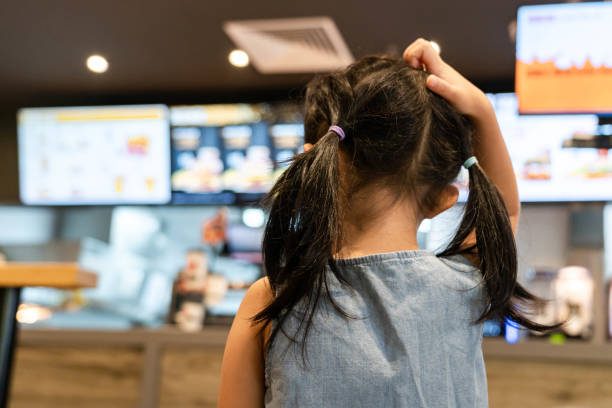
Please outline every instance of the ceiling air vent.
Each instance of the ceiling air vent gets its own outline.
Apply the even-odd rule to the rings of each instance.
[[[260,73],[269,74],[322,72],[336,70],[345,67],[354,61],[353,57],[333,20],[328,17],[312,17],[306,18],[230,21],[224,23],[223,29],[238,47],[247,52],[254,66]]]

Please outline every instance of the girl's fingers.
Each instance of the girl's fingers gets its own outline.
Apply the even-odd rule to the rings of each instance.
[[[411,57],[407,59],[404,57],[406,61],[412,68],[419,69],[423,66],[421,65],[420,64],[418,58],[414,57]]]
[[[460,94],[458,88],[445,80],[433,74],[428,76],[426,83],[428,88],[432,91],[436,93],[441,96],[453,105],[458,106],[458,98]]]
[[[406,48],[403,54],[403,59],[411,66],[418,69],[425,65],[430,73],[438,74],[442,72],[443,66],[443,62],[439,55],[431,45],[429,41],[422,39],[418,39]]]
[[[445,99],[456,109],[460,112],[467,115],[473,114],[474,106],[479,105],[481,99],[486,98],[483,93],[451,67],[444,62],[429,42],[423,39],[418,39],[408,46],[403,55],[403,59],[411,66],[418,69],[424,69],[430,74],[427,79],[426,83],[428,88]]]

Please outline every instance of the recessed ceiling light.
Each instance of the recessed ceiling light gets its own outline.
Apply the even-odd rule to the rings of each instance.
[[[515,19],[513,20],[511,20],[508,25],[508,34],[512,42],[516,42],[517,26],[517,20]]]
[[[103,73],[107,71],[109,64],[107,60],[103,56],[97,55],[92,55],[87,58],[86,64],[89,70],[96,73]]]
[[[437,42],[433,41],[430,41],[431,46],[432,46],[437,53],[440,54],[441,50],[440,46]]]
[[[228,58],[230,63],[235,66],[240,68],[245,67],[249,64],[249,58],[248,54],[244,51],[237,49],[232,51],[231,51]]]

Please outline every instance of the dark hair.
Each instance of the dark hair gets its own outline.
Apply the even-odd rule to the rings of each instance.
[[[280,330],[295,342],[299,333],[304,342],[312,325],[314,313],[322,296],[326,295],[337,310],[346,315],[334,302],[327,287],[328,270],[342,283],[348,283],[332,258],[342,246],[341,203],[352,192],[374,181],[393,187],[400,197],[407,192],[416,198],[421,209],[433,208],[443,189],[455,181],[464,161],[472,155],[472,129],[470,121],[455,110],[446,100],[426,88],[427,73],[410,67],[402,61],[394,58],[373,56],[361,59],[343,71],[319,76],[307,85],[305,105],[305,142],[314,144],[312,149],[295,157],[291,165],[280,177],[266,198],[270,213],[265,231],[263,245],[264,265],[275,299],[252,319],[259,322],[277,321],[270,338],[271,343]],[[477,254],[487,294],[487,303],[478,321],[495,318],[509,318],[527,328],[538,331],[550,329],[527,319],[517,307],[520,301],[534,301],[534,297],[517,283],[517,252],[509,217],[501,195],[477,163],[469,169],[469,193],[464,215],[456,235],[440,256],[448,256],[470,252]],[[339,175],[339,151],[350,157],[351,184],[341,193]],[[283,322],[298,303],[302,312],[296,334],[283,331]],[[328,130],[331,125],[339,125],[347,137],[340,143],[338,135]],[[475,230],[476,247],[464,248],[464,241]]]

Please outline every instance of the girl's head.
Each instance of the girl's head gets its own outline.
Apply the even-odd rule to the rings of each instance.
[[[456,198],[457,190],[451,187],[465,159],[471,155],[471,130],[469,121],[457,112],[442,98],[428,90],[425,84],[427,75],[424,71],[414,69],[397,59],[381,57],[367,57],[352,65],[344,71],[318,77],[309,84],[306,95],[305,142],[314,145],[328,156],[330,162],[338,155],[342,157],[343,192],[350,195],[371,184],[384,187],[395,194],[397,199],[413,199],[421,216],[428,216],[448,207],[449,198]],[[344,131],[347,137],[340,143],[336,134],[327,130],[332,125],[339,125]]]
[[[305,309],[299,330],[305,339],[321,295],[329,296],[326,276],[332,272],[340,282],[348,283],[341,272],[332,259],[343,246],[343,218],[352,196],[373,185],[393,194],[393,200],[411,200],[415,214],[405,214],[416,220],[436,214],[454,203],[458,192],[452,185],[464,161],[472,155],[472,131],[470,122],[444,100],[426,88],[427,73],[410,67],[400,60],[386,57],[365,57],[342,71],[317,77],[306,87],[305,142],[313,147],[296,157],[272,189],[268,197],[270,212],[263,243],[265,269],[275,296],[274,301],[253,319],[268,322],[276,318],[279,323],[271,334],[273,339],[287,315],[298,302]],[[514,300],[531,300],[532,296],[516,283],[516,247],[506,208],[498,191],[477,164],[469,168],[469,195],[460,227],[443,255],[476,252],[489,299],[480,319],[507,317],[537,331],[541,327],[522,316],[513,304]],[[342,142],[335,132],[329,130],[331,125],[341,126],[346,136]],[[475,232],[477,245],[466,248],[465,241]]]

